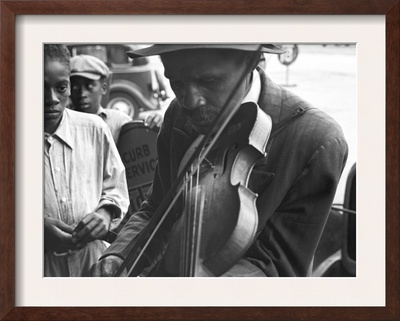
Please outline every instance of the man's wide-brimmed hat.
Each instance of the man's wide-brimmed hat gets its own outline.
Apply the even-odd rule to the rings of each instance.
[[[285,50],[276,45],[272,44],[232,44],[228,43],[214,44],[186,44],[155,44],[150,46],[146,48],[139,49],[134,51],[128,51],[127,54],[130,58],[134,58],[157,55],[161,55],[166,53],[183,50],[192,49],[228,49],[246,51],[256,51],[260,50],[262,53],[281,54],[285,53]]]

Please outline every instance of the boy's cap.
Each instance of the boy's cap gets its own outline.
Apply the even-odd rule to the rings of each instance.
[[[71,77],[78,76],[94,80],[98,80],[102,77],[106,78],[110,75],[110,70],[104,62],[97,58],[93,56],[87,55],[78,55],[71,58],[70,62],[71,68]]]
[[[282,54],[286,51],[276,45],[272,44],[232,44],[228,43],[214,44],[189,44],[185,43],[183,44],[155,44],[146,48],[136,50],[127,52],[127,55],[131,58],[143,57],[145,56],[160,55],[165,53],[183,50],[192,49],[229,49],[247,51],[259,51],[263,53]]]

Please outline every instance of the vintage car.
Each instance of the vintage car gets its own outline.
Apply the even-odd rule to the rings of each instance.
[[[125,112],[134,119],[139,119],[139,113],[160,109],[162,103],[167,97],[164,79],[149,58],[139,58],[131,59],[126,54],[127,51],[139,49],[140,45],[124,44],[94,44],[80,43],[78,44],[66,44],[72,56],[83,54],[93,55],[105,62],[112,73],[110,80],[108,94],[103,98],[102,105],[106,108],[111,108],[118,109]]]

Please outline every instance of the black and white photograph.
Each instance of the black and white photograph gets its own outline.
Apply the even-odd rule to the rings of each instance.
[[[398,320],[398,252],[398,195],[399,117],[398,0],[333,2],[260,1],[256,3],[186,1],[183,7],[180,1],[155,1],[162,6],[150,6],[148,1],[68,1],[33,1],[5,0],[1,8],[1,152],[0,271],[0,319],[49,320],[257,320]]]
[[[357,278],[357,212],[356,199],[357,129],[357,47],[355,43],[163,43],[70,42],[43,44],[44,105],[43,110],[43,277],[184,277]]]

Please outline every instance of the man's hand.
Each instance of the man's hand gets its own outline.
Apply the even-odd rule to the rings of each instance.
[[[160,128],[163,120],[163,118],[160,114],[156,113],[153,113],[146,117],[145,121],[145,125],[149,126],[152,130],[155,127]]]
[[[109,229],[112,215],[104,208],[100,208],[96,212],[92,212],[84,216],[82,220],[78,224],[75,228],[72,233],[72,241],[78,248],[82,248],[84,246],[88,243],[101,238],[106,235]]]
[[[73,229],[72,227],[57,219],[46,217],[44,217],[44,230],[45,246],[47,251],[55,251],[61,253],[70,250],[76,249],[76,245],[72,242],[72,235]]]
[[[118,270],[121,265],[122,265],[123,261],[120,257],[112,255],[109,255],[93,265],[89,271],[89,275],[93,277],[113,277]],[[123,272],[120,276],[122,277],[126,277],[127,275],[127,271],[125,268]]]

